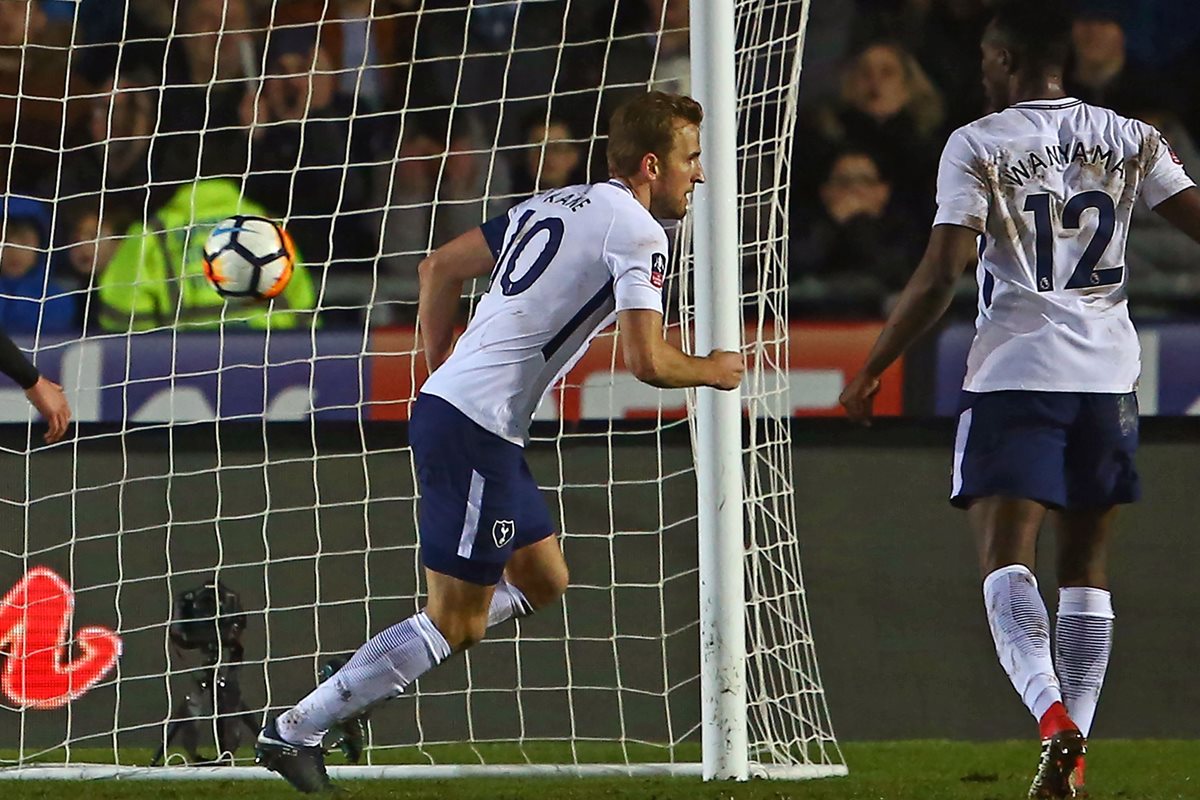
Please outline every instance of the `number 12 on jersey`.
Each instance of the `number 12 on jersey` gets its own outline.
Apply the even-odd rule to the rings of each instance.
[[[1115,222],[1115,205],[1111,196],[1101,191],[1094,190],[1080,193],[1072,197],[1063,207],[1062,222],[1064,230],[1078,230],[1081,226],[1082,214],[1089,209],[1097,209],[1098,219],[1095,233],[1080,257],[1066,285],[1065,289],[1087,289],[1121,283],[1125,266],[1096,268],[1104,254],[1114,234]],[[1023,210],[1033,214],[1035,229],[1035,282],[1038,292],[1054,291],[1054,245],[1055,234],[1051,212],[1052,196],[1047,192],[1027,196]]]

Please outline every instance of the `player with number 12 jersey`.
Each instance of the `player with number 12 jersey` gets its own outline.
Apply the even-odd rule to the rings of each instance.
[[[1113,642],[1113,607],[1107,579],[1107,553],[1117,507],[1141,496],[1137,470],[1139,343],[1127,309],[1128,272],[1124,257],[1132,210],[1139,201],[1200,242],[1200,194],[1163,137],[1151,126],[1067,96],[1062,83],[1071,46],[1072,16],[1055,0],[1009,0],[998,5],[981,43],[983,87],[996,111],[954,132],[946,143],[937,178],[937,211],[926,252],[863,366],[839,398],[852,420],[868,420],[881,373],[946,311],[962,271],[974,265],[979,288],[977,321],[960,402],[951,471],[951,503],[965,510],[975,538],[985,607],[999,661],[1038,725],[1041,753],[1028,795],[1033,798],[1079,797],[1083,792],[1085,753]],[[1034,570],[1041,527],[1049,516],[1058,530],[1055,570],[1059,593],[1054,638]]]
[[[1163,137],[1151,126],[1070,97],[1022,101],[953,132],[945,147],[938,176],[936,224],[962,225],[981,234],[976,274],[981,293],[976,337],[970,352],[964,390],[972,392],[1019,390],[1124,393],[1132,391],[1140,370],[1138,339],[1128,314],[1125,249],[1132,211],[1139,199],[1152,207],[1194,184]]]

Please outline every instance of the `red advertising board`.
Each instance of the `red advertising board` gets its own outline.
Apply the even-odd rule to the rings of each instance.
[[[759,350],[770,365],[781,364],[765,371],[761,386],[747,386],[746,394],[765,398],[747,411],[761,415],[764,403],[781,402],[785,385],[792,416],[840,416],[843,412],[837,404],[838,394],[854,372],[861,366],[881,329],[880,322],[861,323],[792,323],[789,327],[786,358],[782,330],[777,334],[748,325],[744,342],[765,342]],[[660,407],[663,418],[679,418],[685,414],[685,393],[681,390],[661,391],[637,382],[626,370],[612,331],[598,337],[537,414],[539,419],[590,419],[658,417]],[[370,419],[407,420],[411,398],[427,374],[424,356],[419,354],[413,328],[376,330],[371,339],[370,388]],[[897,362],[884,376],[875,407],[878,415],[893,416],[902,413],[902,362]],[[677,345],[680,337],[676,328],[668,335]]]

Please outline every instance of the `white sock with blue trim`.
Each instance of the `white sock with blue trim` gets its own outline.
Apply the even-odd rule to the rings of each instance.
[[[528,616],[535,610],[519,588],[502,579],[497,585],[490,604],[487,624],[490,628],[511,618]]]
[[[285,740],[296,744],[318,745],[331,726],[338,721],[355,716],[374,703],[397,696],[413,681],[449,656],[451,648],[424,611],[381,632],[360,648],[342,668],[277,720],[278,730]],[[497,585],[489,609],[488,628],[512,618],[530,615],[534,609],[520,589],[502,579]]]
[[[1059,590],[1059,602],[1055,632],[1055,657],[1057,669],[1061,677],[1063,700],[1069,714],[1085,736],[1089,735],[1108,665],[1112,647],[1114,616],[1110,593],[1106,590],[1090,587],[1066,587]]]
[[[998,657],[1016,690],[1038,722],[1053,704],[1062,700],[1059,680],[1055,672],[1051,652],[1050,626],[1046,607],[1038,591],[1036,579],[1026,566],[1012,565],[993,571],[984,579],[983,588],[986,610]]]
[[[278,732],[287,742],[308,746],[319,745],[327,731],[338,721],[356,716],[373,704],[399,695],[411,682],[443,661],[451,654],[451,648],[425,612],[421,612],[379,633],[360,648],[343,667],[277,720]]]

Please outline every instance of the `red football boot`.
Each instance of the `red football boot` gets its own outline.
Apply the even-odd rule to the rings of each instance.
[[[1042,750],[1037,770],[1028,794],[1028,798],[1078,798],[1072,776],[1080,766],[1086,753],[1086,740],[1061,703],[1055,703],[1043,716],[1039,724],[1042,741]]]

